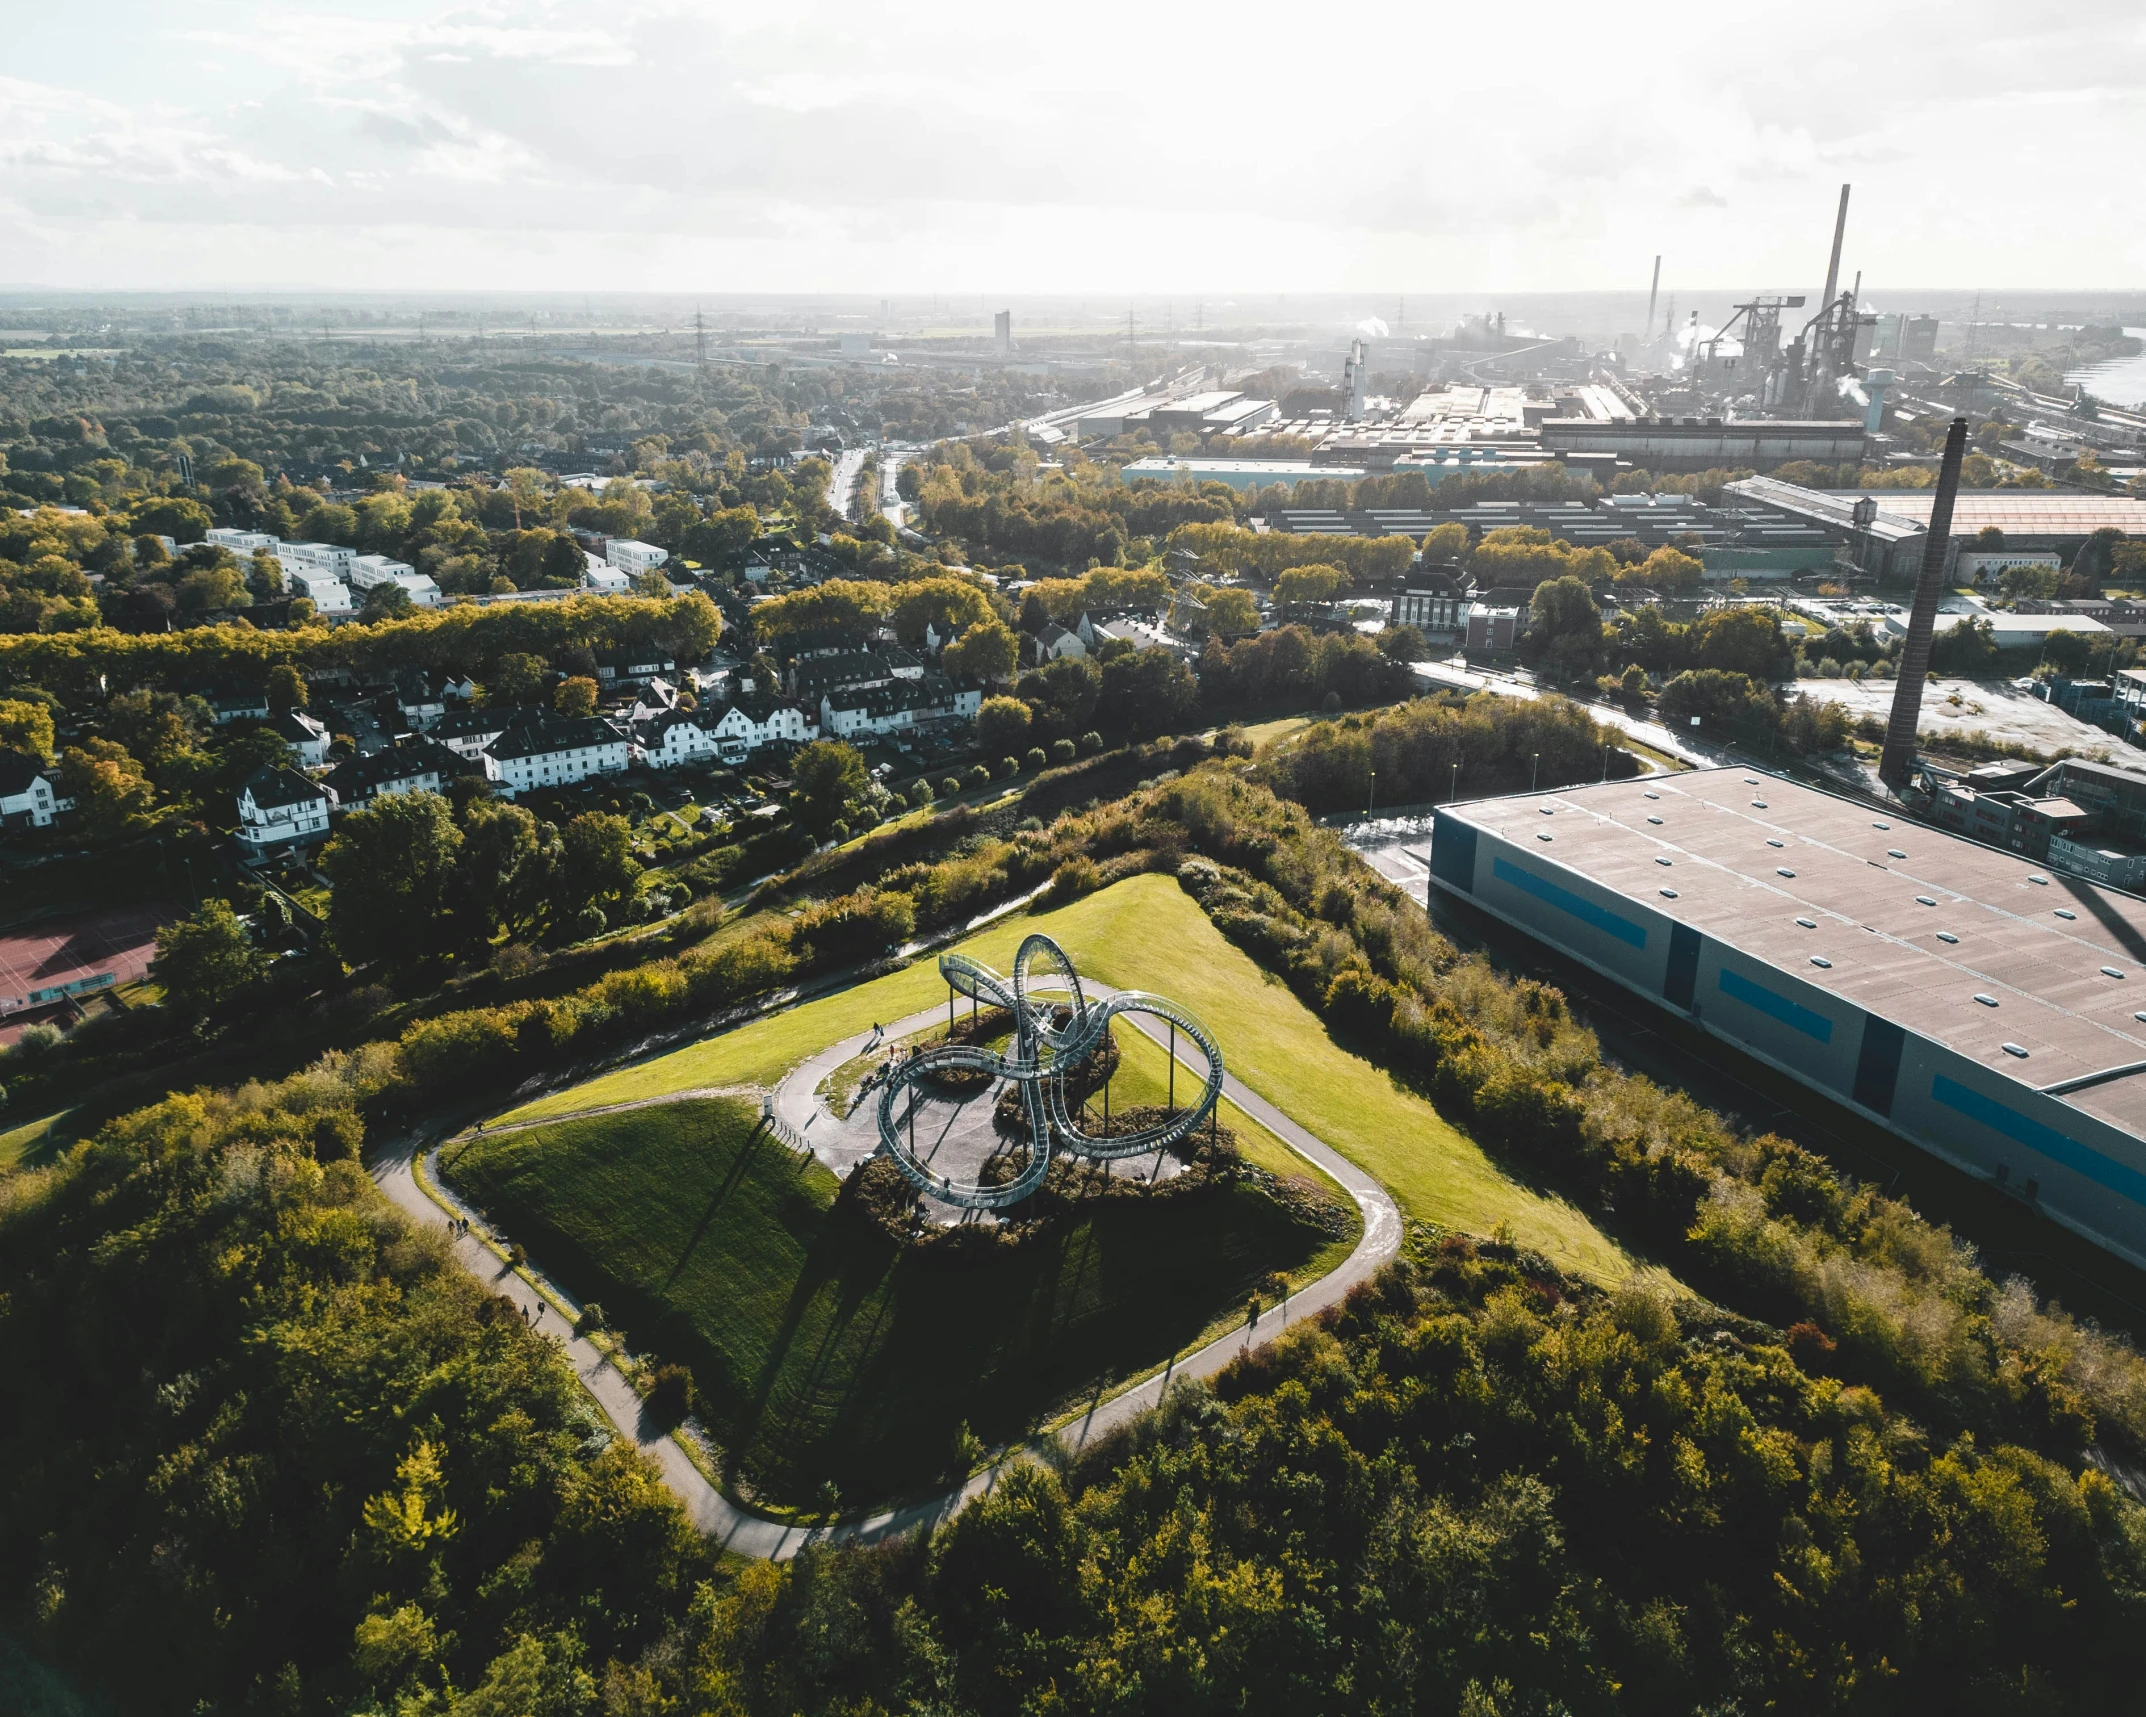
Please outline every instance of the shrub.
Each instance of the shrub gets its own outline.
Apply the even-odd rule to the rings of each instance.
[[[590,905],[578,912],[571,921],[572,939],[583,940],[603,935],[609,927],[607,917],[601,907]]]
[[[1075,742],[1068,738],[1060,738],[1052,741],[1049,751],[1051,762],[1057,765],[1063,765],[1073,762],[1078,754]]]
[[[1054,871],[1051,882],[1051,898],[1054,903],[1073,900],[1096,890],[1102,884],[1102,873],[1095,861],[1085,856],[1076,856],[1061,863]]]
[[[655,1370],[645,1401],[647,1413],[656,1425],[666,1430],[676,1428],[694,1409],[694,1387],[690,1372],[681,1365],[665,1364]]]
[[[1025,753],[1022,760],[1022,766],[1031,771],[1039,771],[1047,766],[1048,760],[1046,752],[1041,747],[1031,747]]]
[[[952,797],[958,795],[963,789],[962,778],[949,774],[941,779],[938,785],[938,793],[940,797]]]
[[[1103,748],[1103,740],[1098,732],[1091,730],[1082,734],[1079,738],[1078,745],[1081,752],[1085,754],[1099,753]]]
[[[991,779],[991,770],[985,765],[979,762],[968,770],[964,778],[966,786],[970,789],[979,789],[989,786]]]
[[[908,788],[907,801],[912,808],[922,809],[934,803],[934,794],[930,780],[921,778]]]
[[[998,779],[1010,779],[1019,773],[1019,764],[1017,759],[1009,755],[1000,758],[994,766],[992,772]]]

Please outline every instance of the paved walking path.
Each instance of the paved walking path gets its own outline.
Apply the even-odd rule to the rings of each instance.
[[[960,1487],[913,1505],[830,1527],[797,1527],[737,1506],[700,1472],[676,1441],[649,1425],[640,1398],[606,1354],[574,1333],[558,1308],[574,1302],[548,1282],[544,1293],[484,1244],[484,1220],[444,1185],[437,1172],[441,1143],[404,1138],[374,1158],[371,1171],[385,1194],[422,1226],[443,1221],[441,1203],[471,1223],[473,1232],[452,1242],[457,1260],[562,1344],[567,1358],[616,1429],[653,1460],[697,1527],[740,1555],[783,1560],[811,1542],[872,1541],[940,1523],[993,1487],[1005,1465],[1025,1452],[1010,1449]],[[1378,1182],[1243,1085],[1234,1074],[1225,1074],[1225,1097],[1347,1190],[1363,1214],[1363,1235],[1343,1265],[1284,1301],[1275,1311],[1218,1338],[1057,1429],[1058,1438],[1073,1450],[1158,1404],[1170,1384],[1183,1377],[1209,1377],[1239,1355],[1337,1302],[1397,1253],[1402,1231],[1398,1209]],[[869,1030],[830,1046],[792,1071],[775,1093],[776,1113],[808,1139],[819,1107],[814,1093],[827,1075],[873,1043]],[[932,1027],[940,1013],[934,1008],[887,1025],[885,1035],[896,1039]],[[1157,1043],[1168,1047],[1163,1033],[1142,1016],[1127,1016]],[[1196,1074],[1205,1069],[1181,1051],[1178,1060]],[[657,1101],[681,1101],[704,1092],[682,1092]],[[420,1151],[430,1191],[417,1179]],[[1091,983],[1089,992],[1105,997],[1116,992]]]

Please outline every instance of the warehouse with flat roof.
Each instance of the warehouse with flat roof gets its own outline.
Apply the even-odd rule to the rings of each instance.
[[[1661,776],[1447,806],[1435,815],[1430,882],[1972,1174],[1994,1182],[2117,1255],[2146,1268],[2146,902],[1872,807],[1746,768]]]

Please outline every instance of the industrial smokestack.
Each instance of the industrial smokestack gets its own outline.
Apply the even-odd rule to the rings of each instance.
[[[1967,419],[1959,416],[1951,422],[1930,517],[1930,526],[1899,665],[1896,691],[1879,768],[1880,779],[1897,792],[1910,779],[1916,759],[1919,713],[1928,670],[1935,613],[1945,584],[1951,524],[1968,433]]]
[[[1662,258],[1658,254],[1654,260],[1653,274],[1646,318],[1643,326],[1646,331],[1644,337],[1651,337],[1658,292]]]
[[[1837,289],[1851,185],[1844,183],[1842,187],[1834,235],[1823,295],[1820,301],[1821,313],[1832,304]]]

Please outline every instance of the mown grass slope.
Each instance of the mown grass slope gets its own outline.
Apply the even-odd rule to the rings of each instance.
[[[1082,970],[1116,986],[1161,992],[1194,1010],[1217,1036],[1232,1074],[1323,1140],[1380,1178],[1410,1216],[1486,1236],[1506,1222],[1517,1240],[1546,1254],[1563,1268],[1601,1280],[1620,1280],[1634,1268],[1630,1259],[1575,1205],[1522,1182],[1390,1073],[1338,1043],[1289,989],[1224,938],[1172,878],[1143,874],[1064,907],[997,923],[960,945],[959,950],[1006,970],[1023,936],[1042,929],[1066,947]],[[699,1087],[775,1084],[803,1058],[845,1036],[943,1002],[946,991],[928,958],[907,969],[527,1104],[501,1119],[533,1119]]]
[[[852,1505],[927,1489],[945,1473],[963,1422],[988,1444],[1005,1442],[1117,1380],[1142,1374],[1241,1312],[1246,1293],[1271,1270],[1309,1281],[1341,1261],[1356,1233],[1333,1234],[1254,1185],[1241,1183],[1158,1200],[1105,1198],[1032,1245],[954,1262],[895,1245],[845,1202],[827,1170],[794,1157],[759,1128],[753,1105],[712,1097],[480,1137],[443,1154],[442,1171],[580,1299],[597,1301],[637,1348],[689,1365],[701,1390],[704,1420],[750,1492],[778,1502],[811,1503],[829,1478]]]

